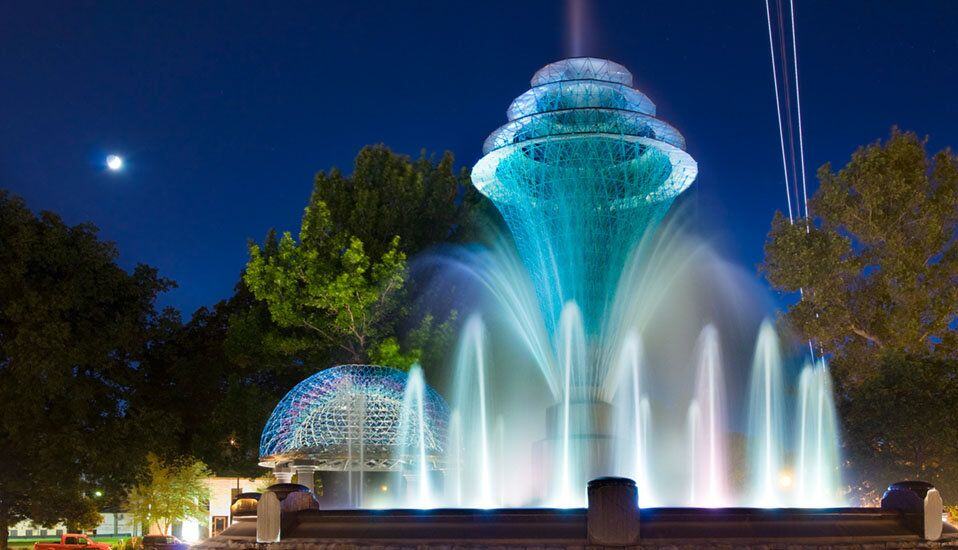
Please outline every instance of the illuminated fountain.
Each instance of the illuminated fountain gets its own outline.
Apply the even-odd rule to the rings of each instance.
[[[753,296],[762,294],[746,275],[666,218],[674,200],[693,182],[698,169],[678,131],[656,117],[653,102],[632,86],[632,76],[622,65],[594,58],[575,58],[549,64],[534,75],[531,88],[508,107],[508,123],[491,134],[472,173],[475,186],[495,203],[508,225],[514,241],[501,240],[489,248],[463,247],[436,258],[446,281],[465,280],[481,296],[464,324],[451,372],[450,409],[426,383],[418,365],[407,374],[380,367],[338,367],[307,380],[282,401],[264,431],[261,462],[282,476],[334,469],[349,472],[346,506],[431,508],[574,507],[585,505],[588,480],[611,475],[636,480],[641,506],[833,506],[841,504],[837,428],[827,366],[807,367],[790,393],[789,358]],[[389,491],[367,498],[367,476],[380,480]]]
[[[838,427],[828,366],[821,360],[793,370],[797,358],[781,343],[753,275],[733,266],[682,228],[680,215],[665,219],[674,199],[693,182],[697,169],[677,131],[655,117],[654,104],[632,86],[632,76],[623,66],[599,59],[577,58],[550,64],[534,75],[531,88],[509,106],[509,122],[490,136],[472,175],[476,187],[496,204],[514,236],[487,247],[461,247],[419,261],[436,262],[437,284],[453,284],[467,312],[450,374],[450,406],[428,386],[418,364],[407,373],[392,368],[355,365],[335,367],[308,377],[279,402],[262,433],[261,465],[271,467],[279,482],[230,509],[236,523],[199,546],[205,550],[259,547],[318,550],[339,544],[364,549],[414,545],[426,549],[527,547],[598,548],[858,547],[862,543],[900,547],[921,541],[958,540],[958,531],[942,523],[943,500],[930,484],[912,480],[891,485],[878,508],[844,508],[839,472]],[[332,473],[349,481],[345,501],[323,501],[337,489]],[[314,471],[323,471],[323,494],[311,491]],[[370,475],[382,494],[369,494]]]
[[[531,89],[517,98],[507,111],[510,122],[491,134],[484,144],[485,155],[473,169],[473,184],[494,202],[510,227],[523,263],[532,280],[547,333],[552,336],[555,362],[545,368],[557,402],[549,411],[549,432],[540,452],[552,471],[553,493],[542,496],[560,504],[583,499],[585,481],[612,470],[612,416],[607,377],[617,375],[614,362],[602,356],[601,342],[621,273],[635,244],[663,218],[675,197],[690,185],[697,172],[695,161],[684,151],[684,140],[674,128],[655,118],[655,105],[632,85],[632,75],[620,64],[592,58],[575,58],[547,65],[533,76]]]
[[[513,234],[517,261],[508,242],[487,251],[462,251],[448,261],[496,300],[465,324],[454,374],[456,389],[451,398],[457,438],[448,445],[450,470],[456,472],[446,501],[459,506],[544,505],[575,506],[584,503],[586,481],[606,474],[637,479],[642,505],[765,506],[838,504],[837,447],[833,415],[818,430],[820,396],[830,391],[823,376],[808,377],[803,393],[802,465],[786,464],[786,446],[793,444],[786,424],[783,361],[774,329],[766,322],[756,338],[748,408],[727,402],[728,366],[723,363],[721,330],[681,294],[707,288],[706,299],[725,302],[718,310],[740,307],[734,293],[740,291],[729,268],[706,247],[671,228],[658,231],[675,198],[692,184],[698,169],[677,129],[657,118],[654,104],[633,86],[633,75],[620,64],[595,58],[571,58],[548,65],[533,75],[531,89],[514,100],[507,112],[508,122],[486,138],[483,157],[472,170],[474,186],[493,201]],[[671,380],[648,356],[662,360],[663,339],[692,342],[700,331],[694,351],[669,368],[679,375]],[[732,488],[729,434],[745,432],[748,479]],[[523,365],[517,354],[531,360],[534,369],[496,365],[488,349],[509,346],[509,338],[521,348],[508,361]],[[819,481],[814,498],[782,486],[792,468],[802,482],[811,477]],[[503,416],[509,420],[504,432],[493,438],[490,418]],[[506,475],[503,492],[494,473],[517,470],[524,474]],[[486,329],[483,319],[500,327],[499,331]],[[737,342],[735,348],[751,348],[751,343]],[[537,432],[531,417],[546,428]],[[685,324],[669,332],[660,327]]]

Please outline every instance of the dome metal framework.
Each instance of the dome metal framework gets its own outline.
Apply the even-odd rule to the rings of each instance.
[[[260,445],[260,465],[271,468],[284,463],[310,464],[315,471],[396,471],[417,458],[419,451],[419,420],[417,415],[404,412],[404,398],[410,381],[407,373],[390,367],[367,365],[341,365],[321,371],[300,382],[277,404],[262,433]],[[440,469],[448,419],[448,408],[442,397],[426,384],[423,389],[423,431],[426,459],[432,469]]]
[[[633,75],[623,66],[607,60],[586,57],[561,60],[541,68],[531,79],[532,88],[515,99],[507,110],[508,122],[485,140],[482,157],[471,172],[474,185],[495,203],[512,231],[520,255],[533,280],[548,330],[554,331],[564,303],[575,301],[581,309],[590,334],[598,331],[629,253],[645,232],[653,230],[669,210],[673,200],[691,184],[697,174],[697,164],[685,151],[685,140],[676,129],[656,117],[655,104],[633,86]]]

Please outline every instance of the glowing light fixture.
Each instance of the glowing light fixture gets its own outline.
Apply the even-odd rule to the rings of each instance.
[[[780,473],[779,479],[779,483],[781,487],[787,489],[792,487],[794,482],[793,476],[788,471],[784,471]]]

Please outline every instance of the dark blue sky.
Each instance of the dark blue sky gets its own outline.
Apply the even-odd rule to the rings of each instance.
[[[316,171],[335,165],[347,168],[361,145],[382,142],[403,153],[449,149],[468,166],[479,158],[482,139],[505,120],[505,109],[540,66],[567,55],[562,1],[406,2],[62,2],[5,2],[0,9],[0,186],[24,196],[32,208],[58,211],[70,222],[93,221],[120,249],[124,265],[147,262],[181,285],[161,300],[186,312],[228,296],[246,259],[246,239],[262,237],[268,228],[296,229]],[[593,1],[587,54],[609,57],[631,68],[638,86],[658,104],[660,116],[682,130],[701,173],[686,199],[702,225],[735,260],[751,268],[761,259],[764,236],[774,210],[785,206],[763,2],[757,1],[631,1]],[[843,162],[856,146],[885,136],[893,124],[931,136],[932,149],[958,144],[958,2],[802,1],[796,3],[807,164],[810,171],[826,161]],[[102,160],[112,151],[126,156],[128,166],[122,174],[106,173]]]

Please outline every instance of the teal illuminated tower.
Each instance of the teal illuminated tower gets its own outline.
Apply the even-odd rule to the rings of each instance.
[[[697,163],[684,151],[684,139],[673,127],[655,117],[655,105],[642,93],[632,87],[633,77],[625,67],[610,61],[593,58],[573,58],[552,63],[537,71],[531,81],[532,88],[515,99],[507,111],[509,122],[492,133],[484,143],[484,157],[473,167],[473,184],[496,204],[513,233],[519,252],[535,286],[548,330],[554,332],[564,303],[575,301],[581,310],[586,333],[594,334],[600,329],[628,255],[645,232],[653,230],[667,212],[676,196],[689,186],[697,174]]]

